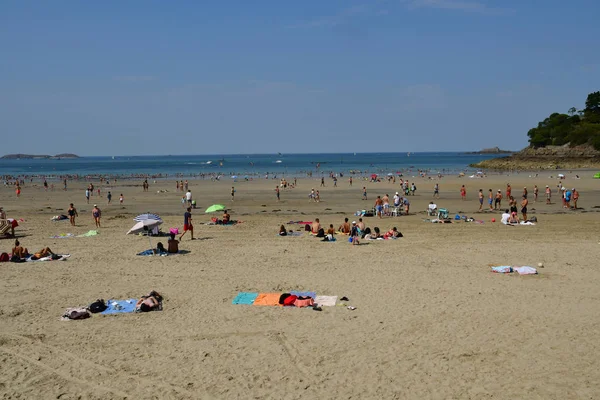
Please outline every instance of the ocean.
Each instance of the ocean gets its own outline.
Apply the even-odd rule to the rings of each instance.
[[[491,154],[469,154],[453,152],[417,152],[415,153],[379,153],[269,154],[151,156],[84,157],[76,159],[0,159],[0,176],[25,177],[45,177],[49,179],[57,179],[63,176],[79,177],[94,176],[129,178],[138,178],[144,176],[153,178],[207,176],[222,175],[227,176],[236,175],[242,178],[246,176],[305,176],[309,173],[316,175],[333,173],[376,174],[413,172],[424,170],[430,173],[449,173],[474,170],[467,165],[499,156]]]

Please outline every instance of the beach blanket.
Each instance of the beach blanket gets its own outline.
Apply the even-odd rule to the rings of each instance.
[[[509,266],[493,266],[492,268],[491,266],[492,272],[497,273],[511,273],[513,272],[513,268]]]
[[[168,256],[168,253],[166,252],[160,252],[159,254],[155,254],[154,251],[154,249],[149,249],[136,254],[139,256],[150,256],[155,255],[164,256]]]
[[[136,299],[129,299],[121,300],[109,299],[107,303],[108,308],[100,314],[107,315],[112,314],[127,313],[131,313],[135,312],[135,308],[137,301]]]
[[[314,299],[316,298],[316,292],[306,291],[292,291],[289,293],[298,297],[310,297]]]
[[[62,254],[64,255],[57,254],[58,258],[53,258],[52,256],[39,258],[40,259],[32,259],[32,257],[31,256],[26,259],[26,262],[36,262],[55,261],[64,261],[70,257],[70,254]]]
[[[520,225],[536,225],[535,223],[528,221],[522,221],[521,220]]]
[[[312,221],[290,221],[286,224],[291,224],[310,225],[314,222]]]
[[[520,267],[513,267],[513,270],[517,272],[521,275],[528,275],[537,274],[537,270],[535,268],[528,266],[524,266]]]
[[[96,230],[91,230],[83,234],[77,235],[77,237],[89,237],[99,235],[99,232]]]
[[[49,237],[55,239],[60,239],[76,237],[75,236],[73,233],[67,233],[65,234],[60,234]]]
[[[313,302],[319,306],[335,306],[338,296],[331,296],[319,295],[315,297],[315,301]]]
[[[68,216],[64,215],[56,215],[58,216],[53,216],[51,219],[51,221],[56,221],[67,220],[69,219]]]
[[[239,292],[237,296],[233,299],[232,304],[239,304],[252,305],[256,299],[258,295],[258,293],[252,292]]]
[[[256,298],[253,304],[253,305],[266,306],[279,306],[279,299],[281,295],[281,293],[259,293]]]

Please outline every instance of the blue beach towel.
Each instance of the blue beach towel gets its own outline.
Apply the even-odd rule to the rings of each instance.
[[[305,297],[310,297],[314,299],[316,298],[316,292],[302,291],[291,291],[290,294],[300,297],[300,296]]]
[[[155,254],[153,249],[149,249],[136,254],[139,256],[150,256],[155,255],[166,256],[169,254],[166,252],[162,252],[159,254]]]
[[[237,296],[233,299],[232,304],[239,304],[252,305],[257,297],[259,293],[251,292],[239,292]]]
[[[120,300],[114,300],[112,299],[107,301],[108,308],[104,311],[100,313],[106,315],[112,314],[125,313],[131,313],[135,312],[135,308],[137,301],[136,299]]]

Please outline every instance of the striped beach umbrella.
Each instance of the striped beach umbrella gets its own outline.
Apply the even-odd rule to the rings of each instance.
[[[159,215],[151,213],[144,213],[146,214],[141,214],[135,217],[134,220],[135,221],[139,222],[149,220],[161,221],[162,223],[162,220]]]

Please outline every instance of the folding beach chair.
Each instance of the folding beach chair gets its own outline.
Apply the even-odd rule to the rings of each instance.
[[[449,218],[449,214],[448,210],[444,208],[440,208],[439,210],[438,208],[438,219],[445,219]]]
[[[0,220],[0,235],[6,235],[11,231],[12,225],[13,224],[9,221],[7,220]]]

